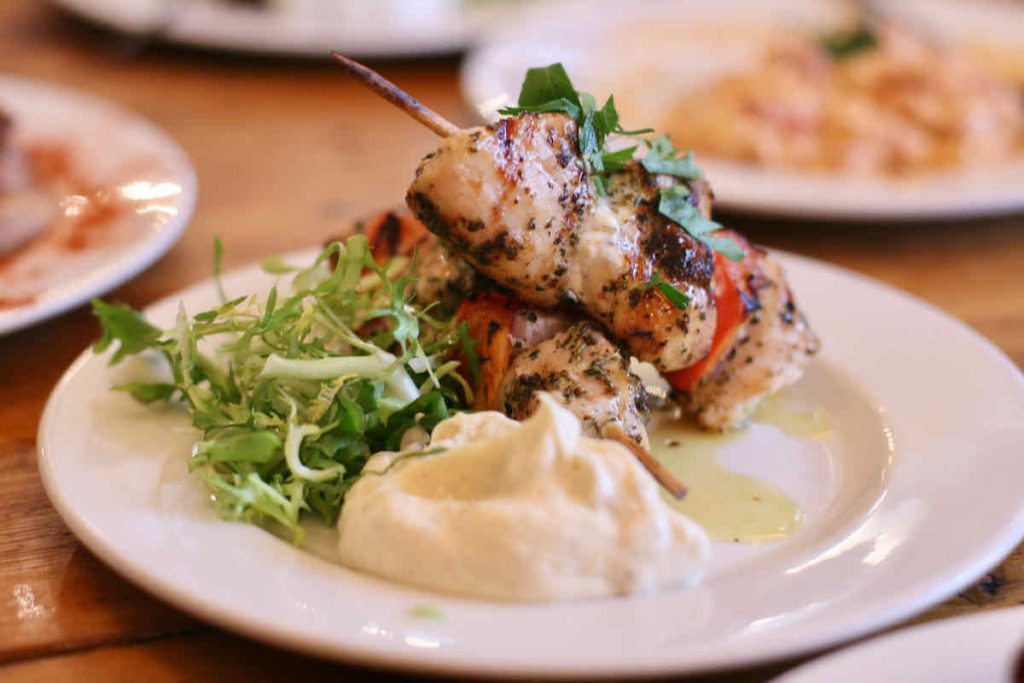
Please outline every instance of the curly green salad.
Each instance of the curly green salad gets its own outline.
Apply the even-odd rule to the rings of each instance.
[[[173,328],[162,330],[148,322],[140,311],[95,299],[92,305],[104,331],[94,350],[103,353],[115,340],[120,343],[109,359],[115,365],[129,355],[157,352],[168,361],[171,376],[165,381],[127,383],[114,387],[145,404],[163,401],[184,405],[203,437],[194,446],[188,467],[208,484],[221,517],[253,523],[298,542],[304,537],[300,519],[311,514],[331,526],[337,521],[345,492],[362,476],[363,465],[374,451],[398,450],[407,431],[415,427],[429,432],[437,423],[472,402],[471,389],[456,371],[459,364],[448,352],[461,345],[467,358],[474,358],[471,340],[452,321],[433,318],[430,305],[420,307],[412,301],[414,286],[409,259],[399,257],[382,266],[373,261],[366,236],[360,235],[327,246],[309,267],[295,268],[275,258],[262,264],[266,272],[292,276],[287,295],[274,287],[265,295],[249,295],[227,300],[219,279],[221,244],[215,243],[214,267],[222,303],[217,307],[190,315],[182,305]]]

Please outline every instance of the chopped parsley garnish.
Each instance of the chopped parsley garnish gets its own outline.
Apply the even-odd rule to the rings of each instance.
[[[689,297],[685,294],[678,290],[675,286],[661,278],[662,277],[656,271],[651,279],[644,288],[656,288],[664,294],[669,301],[679,309],[686,309],[690,301]]]
[[[671,175],[685,179],[703,179],[704,175],[694,160],[692,155],[689,151],[682,157],[677,157],[677,152],[667,135],[661,135],[646,142],[649,148],[647,155],[642,159],[642,164],[647,171],[651,173]]]
[[[703,242],[711,249],[734,261],[741,261],[744,257],[744,250],[729,237],[712,234],[723,227],[718,223],[704,217],[689,200],[690,190],[684,185],[676,185],[662,190],[658,208],[660,213],[679,224],[693,237]]]
[[[855,30],[829,34],[821,38],[821,44],[834,60],[843,59],[859,52],[877,47],[879,41],[873,31],[866,26],[862,25]]]
[[[579,132],[579,150],[598,194],[607,195],[606,178],[609,173],[621,170],[633,159],[637,146],[614,151],[607,150],[604,145],[611,134],[641,138],[648,150],[641,162],[647,172],[674,176],[688,181],[705,177],[690,153],[680,156],[666,135],[650,138],[640,137],[653,132],[652,129],[628,130],[623,129],[612,95],[599,109],[594,97],[588,93],[577,91],[561,63],[529,69],[522,85],[517,106],[500,109],[502,115],[561,112],[576,121]],[[711,234],[723,226],[703,218],[686,199],[690,190],[682,184],[662,191],[659,207],[660,213],[675,221],[691,235],[733,260],[742,260],[743,252],[730,238]]]
[[[613,95],[609,97],[602,107],[598,108],[595,98],[588,93],[577,91],[561,63],[556,63],[545,67],[536,67],[528,70],[519,95],[518,106],[502,108],[499,113],[503,115],[516,115],[527,112],[534,113],[562,112],[575,120],[578,126],[579,148],[599,194],[606,194],[604,175],[609,172],[619,170],[631,159],[636,147],[627,150],[609,151],[605,149],[605,143],[610,134],[639,135],[651,130],[627,131],[621,126]]]

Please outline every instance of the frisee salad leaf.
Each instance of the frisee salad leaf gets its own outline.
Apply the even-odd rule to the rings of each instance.
[[[288,294],[274,287],[265,295],[242,296],[191,316],[182,307],[172,328],[161,331],[133,309],[96,300],[92,305],[104,331],[94,348],[101,353],[118,341],[111,363],[142,352],[160,354],[167,362],[170,376],[115,386],[143,403],[176,400],[188,410],[194,426],[202,432],[188,465],[210,488],[215,506],[223,517],[257,524],[300,541],[303,535],[300,519],[308,513],[331,525],[337,520],[345,491],[358,480],[371,453],[399,449],[404,432],[416,425],[427,431],[469,402],[455,362],[442,362],[448,351],[461,342],[457,329],[435,320],[412,300],[413,280],[399,268],[374,263],[365,237],[360,235],[329,246],[308,267],[294,268],[274,260],[269,270],[294,273]],[[375,333],[365,340],[357,333],[373,320]],[[339,265],[329,267],[335,255]]]

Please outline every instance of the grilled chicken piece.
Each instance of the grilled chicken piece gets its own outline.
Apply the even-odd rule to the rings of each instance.
[[[501,410],[514,419],[523,420],[535,411],[538,404],[537,391],[548,392],[580,418],[586,434],[604,437],[606,425],[615,424],[645,449],[650,449],[645,426],[646,394],[638,378],[629,371],[629,363],[618,348],[605,337],[600,328],[590,321],[580,321],[558,334],[515,356],[501,383],[499,393]]]
[[[580,160],[575,122],[561,114],[524,114],[450,136],[422,162],[407,195],[407,203],[419,219],[479,271],[535,306],[550,307],[573,301],[627,346],[631,353],[663,370],[684,369],[707,354],[714,334],[716,313],[710,290],[713,263],[710,250],[656,210],[660,188],[681,182],[677,178],[650,175],[635,161],[609,179],[609,197],[597,196]],[[658,288],[648,285],[655,273],[690,298],[686,309],[679,309]],[[711,196],[703,183],[693,182],[690,195],[696,208],[707,214]]]
[[[630,373],[627,359],[593,322],[573,318],[561,312],[539,310],[500,294],[487,293],[466,301],[459,309],[458,319],[467,324],[469,335],[474,339],[478,365],[477,377],[467,377],[475,386],[475,408],[498,410],[519,421],[528,417],[537,407],[536,391],[548,391],[579,418],[588,434],[600,437],[608,423],[618,424],[627,435],[645,448],[649,445],[644,424],[647,413],[646,394],[637,378]],[[469,368],[468,358],[462,367]]]
[[[703,427],[710,429],[725,429],[741,425],[752,415],[762,399],[795,382],[801,377],[804,366],[819,348],[819,342],[795,303],[780,264],[763,252],[746,244],[748,256],[734,273],[745,273],[746,277],[733,292],[720,290],[719,302],[723,310],[735,310],[737,301],[750,312],[739,319],[732,329],[716,335],[717,344],[706,362],[684,371],[667,375],[668,382],[679,390],[678,399],[684,409],[692,413]]]

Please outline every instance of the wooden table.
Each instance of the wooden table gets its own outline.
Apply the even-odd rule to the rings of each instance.
[[[196,166],[201,186],[199,206],[190,229],[178,245],[153,268],[111,295],[139,307],[210,274],[212,236],[219,233],[226,245],[225,267],[236,266],[284,250],[315,244],[359,215],[400,201],[417,161],[435,145],[432,136],[362,89],[329,64],[253,60],[148,49],[81,27],[32,0],[0,2],[0,70],[83,89],[120,103],[157,122],[181,142]],[[36,469],[35,439],[43,403],[65,367],[97,336],[97,326],[85,308],[0,340],[0,664],[0,678],[15,680],[258,680],[296,676],[341,680],[390,678],[383,675],[304,659],[216,630],[156,601],[109,570],[72,537],[45,498]],[[1020,366],[1024,359],[1024,216],[966,222],[891,226],[797,224],[726,216],[726,220],[765,244],[800,252],[851,268],[906,289],[958,316],[998,344]],[[456,122],[473,120],[458,94],[456,61],[380,64],[385,74]],[[974,587],[919,618],[930,619],[1024,602],[1024,547]],[[762,680],[793,663],[713,679]]]

